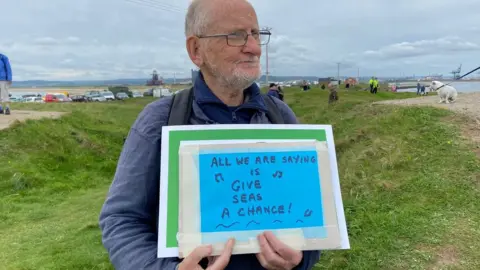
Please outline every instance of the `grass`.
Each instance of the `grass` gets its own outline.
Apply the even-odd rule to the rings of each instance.
[[[451,112],[440,109],[371,105],[372,101],[416,96],[411,93],[395,93],[380,92],[375,96],[363,91],[341,91],[339,104],[327,106],[327,91],[316,89],[305,93],[294,87],[286,90],[286,100],[303,123],[333,124],[342,190],[351,246],[348,251],[325,251],[315,269],[480,269],[480,207],[479,184],[474,182],[475,176],[480,179],[480,163],[471,149],[471,145],[461,137],[459,127],[448,119],[457,118]],[[15,104],[13,109],[28,109],[72,112],[58,120],[27,121],[0,132],[0,149],[2,156],[0,169],[0,269],[113,269],[103,248],[97,223],[99,212],[112,179],[125,136],[137,115],[152,99],[142,99],[104,104]]]
[[[112,269],[101,243],[97,222],[98,214],[116,166],[116,162],[123,143],[123,139],[138,113],[152,99],[142,99],[136,101],[105,104],[15,104],[13,109],[33,109],[55,111],[72,111],[68,115],[58,120],[29,121],[24,124],[18,124],[0,133],[0,143],[2,158],[0,165],[0,241],[0,260],[4,269]]]
[[[376,98],[367,92],[344,92],[340,94],[340,102],[327,110],[325,94],[296,92],[288,98],[292,108],[306,123],[328,123],[333,124],[344,204],[352,249],[347,251],[337,251],[325,252],[317,268],[322,269],[425,269],[437,267],[457,267],[461,269],[478,269],[480,265],[480,237],[479,224],[480,210],[478,183],[474,183],[474,177],[480,173],[480,165],[468,142],[461,140],[458,126],[440,120],[452,115],[452,112],[431,108],[414,108],[368,105],[369,100],[388,98],[395,94],[380,92]],[[416,96],[411,93],[394,97]]]

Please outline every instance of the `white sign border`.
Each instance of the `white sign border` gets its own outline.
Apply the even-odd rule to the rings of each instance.
[[[342,240],[341,249],[350,249],[350,245],[344,210],[339,177],[332,125],[315,125],[293,124],[239,124],[235,125],[225,124],[221,125],[192,125],[166,126],[162,127],[161,152],[160,179],[167,179],[167,181],[160,181],[159,202],[158,235],[157,254],[157,258],[178,257],[178,248],[166,248],[166,239],[167,210],[168,196],[168,173],[169,135],[169,131],[182,131],[189,130],[193,131],[204,130],[253,129],[287,129],[296,130],[300,129],[309,130],[325,130],[331,166],[332,177],[338,223]],[[309,140],[253,139],[248,139],[244,140],[228,140],[228,144],[233,141],[244,142],[296,141],[307,141]],[[200,141],[189,141],[183,143],[212,144],[227,143],[227,140],[204,140]]]

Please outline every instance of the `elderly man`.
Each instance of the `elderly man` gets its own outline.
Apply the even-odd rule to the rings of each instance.
[[[6,55],[0,54],[0,114],[5,113],[3,114],[8,115],[10,114],[9,99],[9,93],[8,89],[10,85],[11,87],[12,81],[12,73],[10,64],[9,60]]]
[[[100,225],[102,232],[102,240],[116,269],[160,269],[164,270],[217,269],[243,270],[252,269],[311,269],[319,258],[319,251],[294,251],[280,241],[270,232],[264,232],[257,237],[262,250],[259,254],[230,255],[235,241],[227,241],[225,252],[220,256],[211,258],[211,246],[199,247],[183,260],[176,258],[157,258],[158,216],[161,134],[162,126],[174,124],[222,124],[277,123],[280,117],[283,123],[296,124],[297,120],[291,109],[280,100],[261,94],[259,88],[255,82],[261,75],[260,66],[261,46],[269,41],[269,32],[260,31],[255,11],[246,0],[193,0],[189,7],[186,19],[186,46],[190,59],[200,68],[200,73],[192,88],[181,92],[172,97],[165,97],[146,106],[131,128],[121,154],[113,182],[100,215]],[[183,121],[172,120],[177,117]]]

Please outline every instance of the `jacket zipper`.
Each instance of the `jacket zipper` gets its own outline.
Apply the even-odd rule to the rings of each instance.
[[[235,112],[232,112],[232,120],[236,122],[237,121],[237,117]]]

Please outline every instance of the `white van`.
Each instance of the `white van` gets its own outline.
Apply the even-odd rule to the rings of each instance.
[[[43,97],[32,96],[30,96],[25,98],[25,102],[32,103],[44,103],[43,99],[41,98]]]
[[[153,96],[157,98],[160,98],[168,96],[172,96],[173,94],[169,89],[165,88],[161,88],[159,89],[154,89],[153,92]]]

